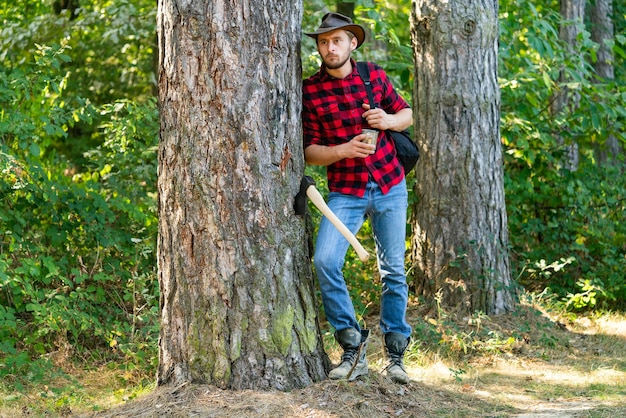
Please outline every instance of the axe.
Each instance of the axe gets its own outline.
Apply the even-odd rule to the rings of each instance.
[[[304,215],[306,212],[306,197],[308,197],[320,211],[338,230],[348,241],[356,251],[360,260],[364,262],[368,260],[369,256],[367,252],[352,233],[330,209],[315,186],[315,182],[310,176],[304,176],[301,182],[300,189],[295,198],[294,208],[297,215]]]

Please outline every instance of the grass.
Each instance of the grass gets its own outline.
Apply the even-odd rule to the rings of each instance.
[[[481,417],[574,417],[605,418],[626,416],[626,318],[623,314],[609,313],[580,316],[550,310],[539,301],[528,299],[513,314],[494,317],[479,315],[460,321],[453,321],[440,312],[435,319],[416,308],[411,309],[411,322],[417,324],[414,339],[406,355],[407,370],[412,380],[409,385],[401,386],[389,382],[382,372],[385,365],[380,335],[374,329],[368,352],[370,375],[355,382],[323,381],[303,389],[290,392],[225,391],[211,386],[187,385],[176,388],[154,386],[153,372],[123,369],[119,364],[107,363],[96,367],[67,360],[60,364],[65,372],[46,385],[33,385],[15,393],[5,382],[0,383],[0,417],[41,416],[150,417],[154,416],[269,417]],[[334,362],[338,360],[340,351],[332,339],[326,338],[327,351]]]
[[[131,371],[125,370],[115,363],[109,362],[95,367],[91,364],[71,362],[67,359],[61,363],[56,364],[63,371],[52,376],[47,384],[31,385],[17,392],[14,386],[7,386],[7,381],[0,383],[0,417],[4,418],[26,416],[38,416],[57,417],[70,416],[75,414],[108,409],[125,403],[152,392],[155,388],[154,378],[139,370]]]

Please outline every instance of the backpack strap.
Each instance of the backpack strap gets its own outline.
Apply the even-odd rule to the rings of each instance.
[[[357,71],[359,74],[365,85],[368,97],[369,104],[372,109],[376,107],[372,91],[370,78],[369,65],[367,62],[357,62]]]

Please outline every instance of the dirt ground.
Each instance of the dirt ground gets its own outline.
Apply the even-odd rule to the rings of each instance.
[[[462,358],[456,361],[438,359],[436,353],[421,353],[430,356],[427,362],[409,356],[407,363],[411,383],[405,386],[392,383],[381,372],[384,366],[380,337],[375,335],[368,351],[370,370],[368,377],[352,382],[326,380],[303,389],[290,392],[228,391],[214,387],[188,384],[180,387],[162,387],[145,396],[107,410],[81,415],[90,418],[129,417],[232,417],[239,418],[256,417],[367,418],[374,417],[605,417],[626,417],[626,321],[598,323],[583,319],[566,323],[546,321],[548,329],[530,330],[523,340],[509,351]],[[512,331],[521,319],[501,317],[486,325],[505,334]],[[336,352],[330,358],[336,361],[338,356]]]
[[[368,380],[347,384],[343,382],[325,381],[292,393],[247,391],[233,392],[206,386],[188,386],[181,388],[160,388],[147,397],[108,411],[83,416],[96,417],[291,417],[297,418],[356,417],[433,417],[437,416],[456,417],[587,417],[592,416],[621,417],[626,416],[626,406],[611,408],[584,397],[565,399],[536,399],[530,394],[508,394],[511,398],[508,403],[503,400],[503,393],[493,394],[468,386],[456,391],[415,383],[402,387],[392,385],[375,372]],[[600,415],[591,415],[595,410]]]

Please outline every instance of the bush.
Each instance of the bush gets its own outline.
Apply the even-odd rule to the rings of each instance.
[[[623,124],[626,114],[624,85],[612,80],[599,80],[589,62],[580,59],[581,54],[593,61],[598,45],[590,41],[589,32],[582,31],[575,48],[569,48],[558,39],[560,19],[557,11],[542,6],[513,0],[514,7],[502,8],[500,61],[502,97],[502,137],[505,153],[505,186],[512,253],[512,266],[522,284],[530,290],[539,291],[549,287],[570,309],[609,308],[624,308],[626,289],[623,273],[626,267],[626,225],[624,221],[626,182],[623,173],[624,155],[616,156],[612,164],[600,164],[595,157],[610,135],[616,137],[622,144],[626,143]],[[550,109],[552,101],[559,95],[572,95],[568,109],[555,114]],[[616,59],[622,61],[624,37],[615,38]],[[574,145],[581,162],[576,166],[571,166],[568,153]],[[616,80],[624,76],[616,66]],[[558,81],[563,74],[568,83]]]
[[[66,100],[63,96],[63,78],[60,64],[69,60],[61,47],[41,47],[38,60],[29,71],[0,71],[0,105],[5,111],[0,114],[0,196],[4,204],[0,207],[0,318],[0,376],[20,376],[31,383],[46,377],[44,355],[60,351],[79,353],[88,350],[101,350],[106,354],[130,354],[150,367],[154,367],[156,346],[147,353],[143,342],[156,340],[158,300],[155,254],[157,229],[156,208],[156,173],[157,111],[154,99],[143,103],[121,102],[96,109],[85,100]],[[85,156],[86,167],[80,171],[57,147],[59,138],[66,138],[68,130],[79,123],[91,124],[96,113],[106,122],[96,128],[95,140],[103,144]]]

